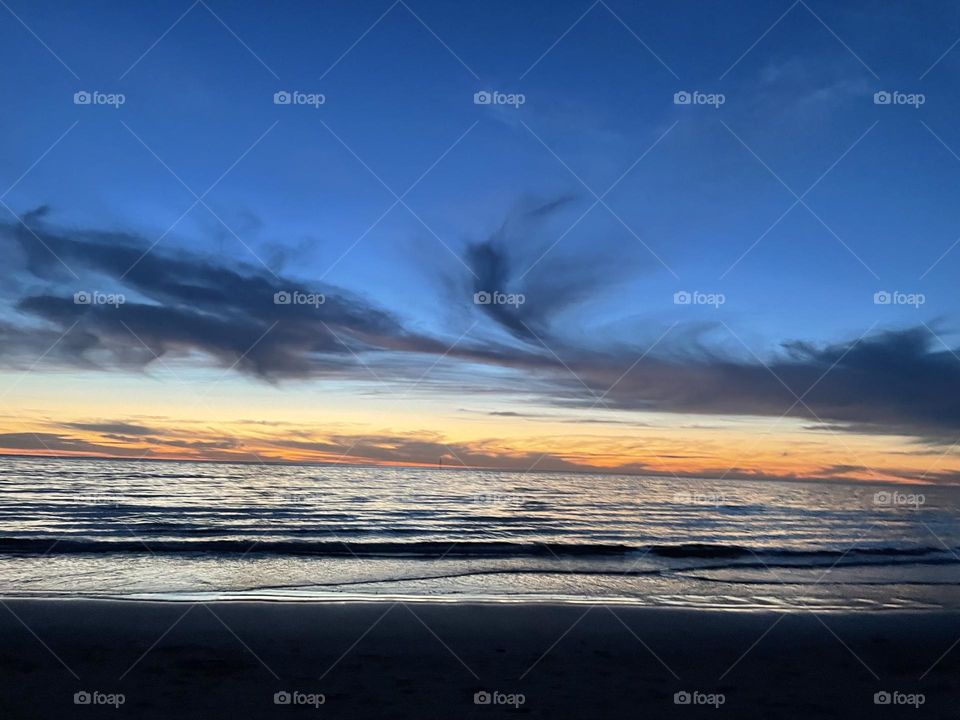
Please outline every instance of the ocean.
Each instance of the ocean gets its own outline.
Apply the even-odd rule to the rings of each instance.
[[[291,601],[396,600],[593,603],[736,610],[960,609],[960,487],[628,476],[340,466],[310,466],[29,458],[4,458],[0,460],[0,597],[94,597],[195,601],[246,599]]]

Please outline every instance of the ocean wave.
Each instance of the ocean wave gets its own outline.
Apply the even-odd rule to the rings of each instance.
[[[958,562],[956,550],[926,546],[894,547],[855,547],[839,549],[766,548],[724,544],[692,543],[637,546],[613,543],[578,543],[487,541],[377,541],[333,540],[219,539],[142,539],[134,537],[124,539],[16,537],[0,537],[0,554],[41,555],[79,554],[119,554],[144,553],[174,555],[185,554],[236,555],[278,555],[363,558],[368,557],[428,559],[475,557],[480,558],[639,558],[645,555],[666,560],[729,561],[743,568],[752,565],[763,566],[784,563],[789,566],[816,565],[825,562],[879,562],[899,560],[903,562],[925,562],[929,560]]]
[[[948,549],[929,546],[899,547],[854,547],[843,549],[798,549],[776,548],[752,548],[747,546],[703,543],[688,543],[671,545],[654,545],[649,548],[651,554],[667,558],[715,558],[719,559],[758,556],[828,558],[836,558],[848,556],[922,556],[952,551]]]
[[[505,541],[391,542],[244,540],[140,540],[52,539],[7,537],[0,539],[0,554],[90,554],[147,552],[152,553],[177,554],[182,553],[304,555],[362,557],[420,557],[428,559],[469,556],[492,557],[609,556],[625,555],[635,549],[625,545],[611,544],[518,543]]]

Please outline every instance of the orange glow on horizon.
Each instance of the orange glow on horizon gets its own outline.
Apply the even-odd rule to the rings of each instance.
[[[600,433],[586,434],[578,424],[512,421],[447,423],[444,418],[421,418],[421,426],[415,432],[352,422],[344,426],[311,424],[238,421],[209,424],[201,421],[143,420],[133,417],[126,421],[131,427],[150,422],[150,433],[139,435],[80,428],[94,423],[82,421],[52,423],[46,418],[35,418],[27,424],[0,421],[0,435],[17,437],[20,445],[0,444],[0,455],[259,463],[306,463],[424,467],[460,467],[521,471],[594,471],[619,474],[843,480],[916,483],[935,482],[938,474],[960,472],[955,455],[921,446],[909,439],[852,434],[842,436],[803,429],[796,423],[765,433],[742,418],[727,423],[714,417],[712,427],[686,426],[675,417],[664,417],[662,426],[622,427],[614,425]],[[119,431],[124,421],[114,423]]]

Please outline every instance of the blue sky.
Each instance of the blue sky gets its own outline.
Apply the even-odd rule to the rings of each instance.
[[[77,80],[16,21],[3,23],[5,61],[19,72],[4,74],[5,95],[17,99],[16,112],[4,114],[3,153],[11,182],[76,120],[78,124],[5,200],[18,212],[46,203],[65,223],[130,227],[160,236],[194,198],[120,123],[126,123],[194,192],[203,193],[267,128],[275,127],[208,196],[210,205],[274,271],[284,258],[297,269],[324,272],[394,200],[390,194],[320,123],[326,123],[394,192],[401,193],[476,121],[474,128],[413,191],[406,201],[455,252],[494,230],[520,197],[579,196],[556,226],[573,221],[593,200],[590,192],[538,141],[537,135],[596,193],[606,188],[670,126],[677,124],[612,192],[607,202],[681,279],[674,278],[601,206],[564,239],[558,253],[607,242],[638,268],[637,280],[618,287],[604,315],[671,315],[668,290],[674,287],[726,292],[728,316],[774,342],[783,334],[812,339],[850,333],[876,314],[872,305],[856,303],[879,288],[924,291],[932,301],[923,312],[930,319],[957,300],[949,262],[919,279],[958,235],[959,217],[948,196],[960,166],[920,121],[952,147],[960,145],[952,124],[958,55],[947,54],[922,80],[917,79],[953,41],[956,13],[931,7],[913,17],[906,6],[881,15],[862,9],[811,5],[849,50],[802,5],[795,6],[734,68],[729,68],[787,8],[744,3],[706,14],[701,6],[609,4],[629,30],[603,5],[597,5],[530,70],[530,66],[591,5],[587,3],[459,8],[428,2],[413,8],[450,49],[398,4],[331,70],[331,66],[391,4],[290,5],[271,13],[249,7],[209,6],[250,47],[250,52],[200,4],[129,69],[190,4],[162,3],[147,10],[102,3],[65,10],[58,2],[14,9],[81,79]],[[393,305],[417,279],[418,255],[445,250],[411,214],[398,205],[328,276],[348,286],[362,273],[364,289]],[[242,257],[246,251],[207,210],[197,206],[164,241]],[[734,136],[734,132],[799,195],[876,122],[869,134],[811,193],[806,201],[853,252],[799,205],[721,281],[719,277],[795,199]],[[71,94],[78,88],[125,93],[128,102],[118,110],[71,105]],[[478,87],[524,93],[528,101],[519,109],[477,107],[470,100]],[[316,110],[272,105],[272,92],[282,88],[324,93],[328,103]],[[727,95],[720,109],[674,106],[674,91],[697,88]],[[875,106],[873,91],[896,88],[928,96],[923,108]],[[794,304],[787,317],[765,318],[765,307]]]
[[[552,348],[643,349],[676,326],[660,351],[775,362],[783,343],[843,344],[872,331],[928,328],[941,349],[955,345],[959,251],[942,256],[960,236],[960,212],[952,193],[960,174],[957,79],[960,68],[960,9],[948,4],[780,3],[503,2],[454,4],[419,0],[407,3],[158,3],[145,7],[113,3],[11,2],[0,23],[0,60],[10,69],[0,80],[9,110],[0,117],[0,187],[15,185],[2,199],[19,216],[45,205],[44,223],[63,230],[129,233],[160,249],[314,285],[332,284],[396,315],[409,331],[451,342],[467,330],[478,337],[510,343],[510,328],[475,312],[472,249],[495,238],[509,262],[506,291],[527,292],[536,318],[536,285],[570,297],[539,319]],[[7,317],[20,322],[17,299],[51,281],[17,273],[6,285]],[[673,294],[683,290],[723,294],[720,308],[677,306]],[[478,89],[524,94],[521,107],[474,105]],[[74,105],[78,89],[125,95],[120,107]],[[273,104],[278,90],[324,94],[320,108]],[[874,305],[874,292],[923,293],[922,307]],[[675,92],[723,93],[721,107],[674,104]],[[874,92],[922,93],[923,106],[874,104]],[[559,281],[570,268],[581,268],[566,288]],[[214,183],[203,203],[181,216]]]

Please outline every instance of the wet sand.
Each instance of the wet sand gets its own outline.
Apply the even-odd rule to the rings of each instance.
[[[0,718],[134,717],[139,718],[485,718],[511,716],[542,718],[822,718],[955,717],[960,700],[960,644],[960,615],[937,613],[828,613],[706,612],[610,606],[350,603],[179,603],[8,599],[0,607]],[[889,705],[874,704],[877,692],[889,692]]]

